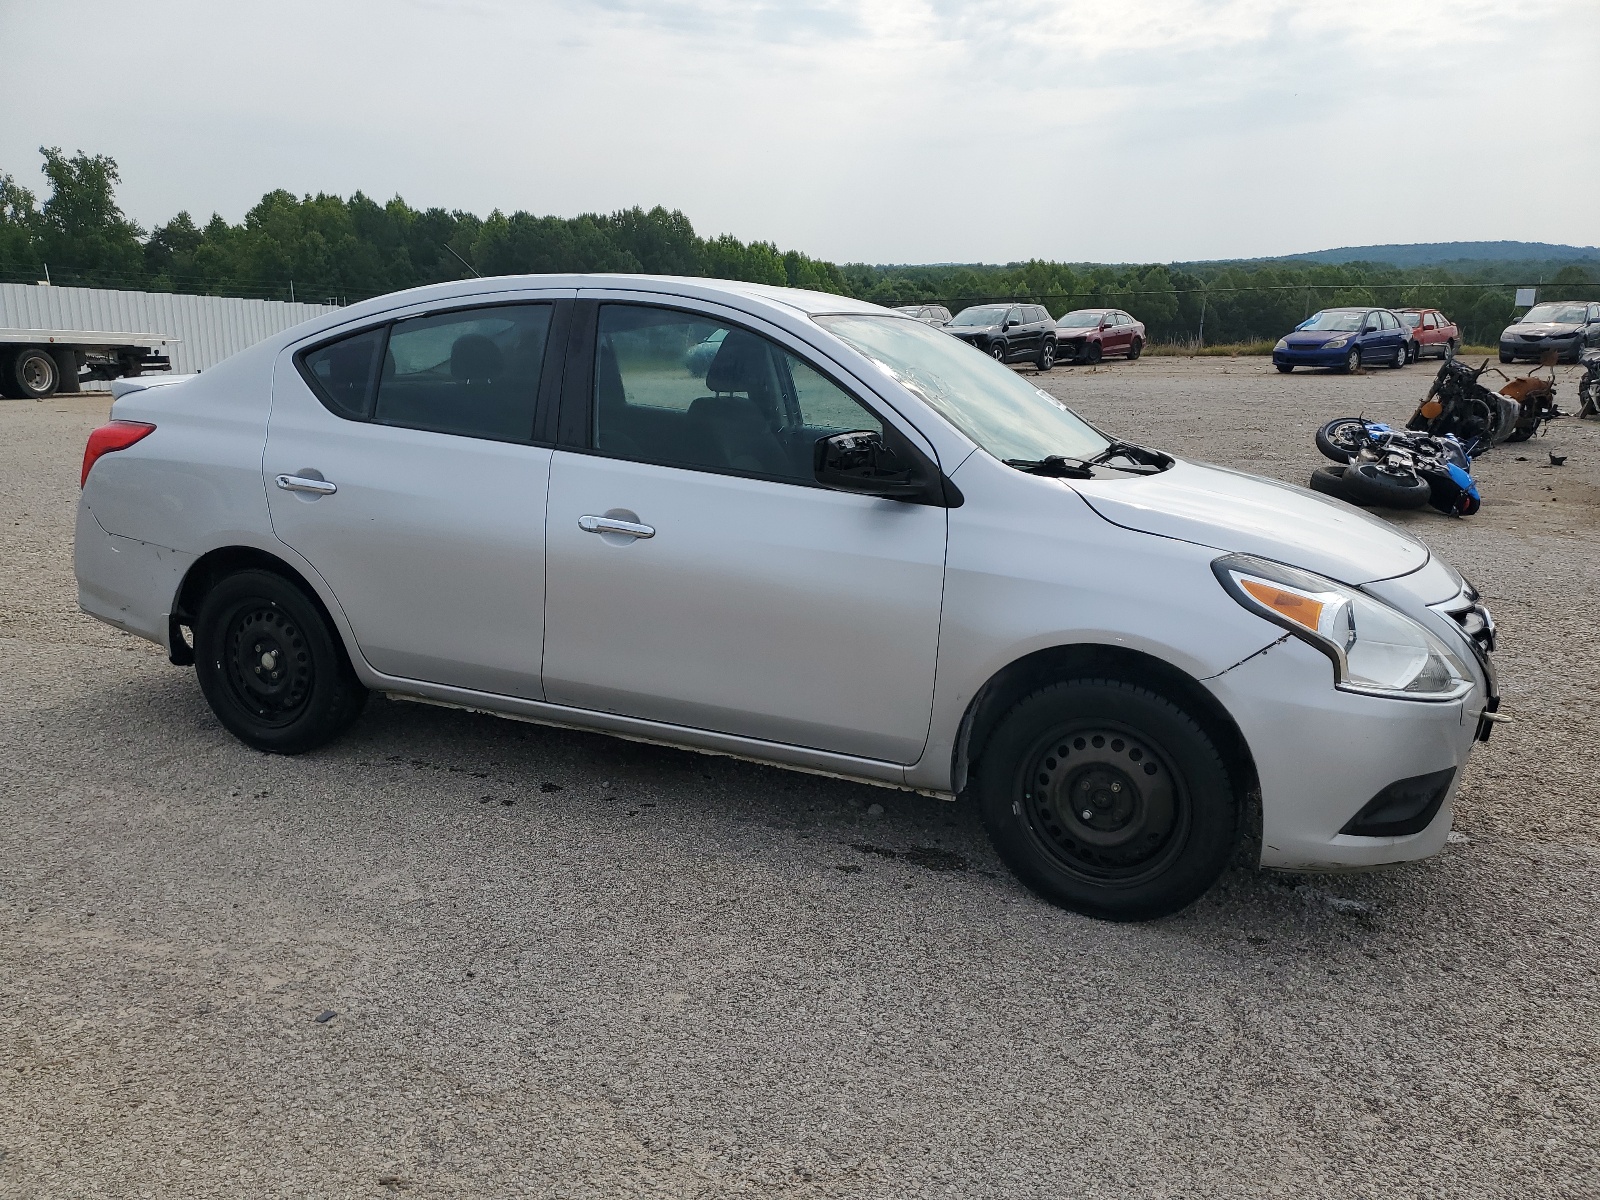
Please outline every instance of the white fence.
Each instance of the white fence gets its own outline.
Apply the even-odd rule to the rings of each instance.
[[[330,305],[195,295],[0,283],[0,328],[83,330],[165,335],[178,340],[167,348],[174,372],[185,373],[205,369],[271,335],[334,309]]]

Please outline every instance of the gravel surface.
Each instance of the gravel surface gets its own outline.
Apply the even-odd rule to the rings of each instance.
[[[293,760],[251,753],[215,726],[188,670],[77,612],[70,563],[78,458],[105,397],[0,403],[0,795],[0,1196],[743,1196],[1593,1196],[1600,1193],[1597,762],[1595,602],[1600,595],[1600,423],[1558,422],[1546,439],[1495,450],[1483,464],[1484,511],[1459,522],[1425,512],[1405,519],[1482,586],[1502,628],[1505,707],[1516,718],[1475,754],[1458,807],[1458,836],[1439,859],[1370,873],[1307,877],[1234,871],[1187,913],[1140,927],[1102,924],[1045,906],[1010,880],[966,806],[624,742],[382,700],[333,748]],[[1119,435],[1302,483],[1319,462],[1310,433],[1334,414],[1405,418],[1432,370],[1277,377],[1263,359],[1147,360],[1057,371],[1039,381]],[[1561,401],[1575,407],[1575,380],[1564,368]]]

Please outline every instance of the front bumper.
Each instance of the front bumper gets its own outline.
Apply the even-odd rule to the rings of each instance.
[[[1453,799],[1479,727],[1490,686],[1483,677],[1459,700],[1439,703],[1372,697],[1335,689],[1327,658],[1293,636],[1205,683],[1238,723],[1254,757],[1262,798],[1262,866],[1284,869],[1322,869],[1372,866],[1429,857],[1442,849],[1453,820]],[[1449,770],[1450,785],[1432,820],[1419,832],[1401,836],[1370,837],[1340,832],[1372,799],[1395,782]],[[1327,686],[1307,686],[1320,677]]]
[[[1548,351],[1553,350],[1561,357],[1576,357],[1585,348],[1579,334],[1542,338],[1537,341],[1529,341],[1519,338],[1502,338],[1499,344],[1500,353],[1518,359],[1538,360]]]
[[[1285,350],[1274,350],[1272,357],[1275,365],[1289,365],[1333,368],[1344,366],[1351,347],[1346,345],[1332,350],[1319,348],[1313,349],[1301,349],[1293,346]]]

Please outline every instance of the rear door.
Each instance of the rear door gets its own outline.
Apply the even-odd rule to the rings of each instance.
[[[568,373],[550,482],[545,687],[550,702],[901,764],[920,757],[930,718],[944,571],[946,510],[829,490],[813,483],[811,454],[819,436],[852,429],[883,429],[883,421],[852,383],[782,334],[712,305],[673,301],[675,307],[629,302],[624,292],[579,305],[585,346]],[[685,368],[685,351],[721,331],[720,351],[705,371]]]
[[[481,691],[538,699],[543,632],[544,504],[552,449],[535,434],[536,405],[542,389],[559,386],[559,354],[545,350],[562,342],[570,305],[547,301],[486,305],[419,314],[312,346],[287,350],[277,364],[263,467],[274,533],[315,567],[345,612],[363,657],[384,674]]]

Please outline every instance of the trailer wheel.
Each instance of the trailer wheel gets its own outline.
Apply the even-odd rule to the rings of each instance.
[[[5,373],[8,390],[13,390],[18,398],[42,399],[55,393],[60,377],[59,368],[55,360],[47,351],[34,347],[26,347],[18,352],[8,364]]]

